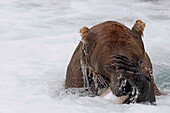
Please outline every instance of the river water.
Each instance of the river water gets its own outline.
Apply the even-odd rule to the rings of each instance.
[[[144,113],[142,112],[151,113],[170,113],[170,77],[169,73],[170,67],[170,38],[169,40],[170,32],[170,0],[87,0],[86,1],[80,0],[0,0],[0,112],[5,113],[48,113],[46,112],[55,113],[104,113],[104,112],[111,113],[137,113],[135,112]],[[142,105],[138,104],[124,105],[116,104],[114,100],[110,99],[109,100],[98,97],[93,98],[87,97],[79,97],[76,95],[66,94],[63,87],[65,76],[67,66],[74,50],[81,38],[79,33],[79,29],[84,26],[91,27],[99,23],[109,20],[117,21],[122,23],[131,28],[137,19],[143,20],[146,24],[143,40],[144,40],[145,48],[152,60],[154,71],[154,77],[157,85],[166,95],[157,97],[157,106]]]

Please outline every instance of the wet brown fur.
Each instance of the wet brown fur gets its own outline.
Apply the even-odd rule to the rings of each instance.
[[[83,86],[83,75],[81,69],[80,58],[82,43],[82,41],[85,43],[85,49],[87,53],[87,59],[89,64],[94,71],[102,75],[106,75],[105,76],[110,79],[106,82],[111,82],[112,73],[111,73],[107,71],[107,67],[108,65],[112,65],[112,61],[111,56],[118,54],[126,56],[131,60],[136,63],[140,60],[144,61],[144,65],[139,68],[145,73],[150,73],[151,78],[154,86],[155,95],[160,95],[161,93],[155,85],[152,73],[152,65],[149,57],[144,48],[144,45],[142,39],[143,32],[145,25],[145,23],[140,20],[137,20],[135,24],[132,28],[132,30],[122,24],[119,23],[114,21],[108,21],[97,25],[91,28],[84,27],[79,31],[82,35],[82,40],[79,44],[78,45],[75,51],[67,68],[67,71],[65,85],[66,88],[82,88]]]

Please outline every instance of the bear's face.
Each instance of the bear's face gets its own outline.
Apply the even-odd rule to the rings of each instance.
[[[151,79],[149,76],[149,75],[143,73],[139,71],[139,72],[136,73],[134,77],[134,79],[135,83],[134,83],[137,87],[139,91],[139,96],[137,100],[138,103],[142,103],[149,102],[152,104],[156,104],[154,103],[155,101],[155,99],[153,85]]]
[[[155,104],[155,98],[153,84],[151,80],[150,75],[146,73],[141,71],[141,69],[139,69],[137,65],[136,65],[126,57],[124,56],[116,55],[116,61],[117,61],[116,65],[111,67],[112,71],[115,74],[113,75],[118,77],[114,79],[113,78],[113,82],[111,82],[111,88],[113,93],[115,93],[115,95],[119,97],[124,96],[128,97],[127,98],[123,103],[127,103],[127,104],[136,102],[139,103],[144,103],[148,102],[152,104]],[[131,67],[128,67],[129,66]]]
[[[148,79],[149,77],[149,73],[144,71],[143,69],[147,63],[147,62],[144,61],[145,53],[143,42],[141,38],[141,32],[131,30],[125,26],[119,23],[115,22],[107,22],[103,23],[86,30],[84,37],[82,35],[83,48],[86,53],[86,55],[88,63],[93,70],[95,72],[99,74],[107,81],[110,86],[112,91],[116,96],[120,96],[129,95],[127,99],[126,99],[124,103],[139,102],[146,102],[144,101],[154,102],[155,100],[153,85],[150,79]],[[138,31],[140,27],[139,26]]]

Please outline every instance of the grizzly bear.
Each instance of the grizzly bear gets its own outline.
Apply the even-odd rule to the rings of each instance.
[[[154,82],[152,66],[150,59],[147,53],[146,53],[142,39],[145,23],[138,19],[132,28],[130,29],[124,25],[120,23],[113,21],[107,21],[103,23],[96,25],[91,28],[83,27],[80,31],[82,38],[75,51],[67,68],[66,78],[65,83],[65,88],[85,88],[89,91],[96,95],[100,95],[106,90],[104,89],[110,88],[113,94],[114,94],[118,97],[124,96],[128,97],[122,102],[127,104],[132,103],[138,103],[149,102],[152,104],[156,103],[155,95],[161,95],[161,93]]]

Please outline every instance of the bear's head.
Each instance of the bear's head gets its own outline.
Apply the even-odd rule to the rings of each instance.
[[[145,27],[145,23],[138,19],[132,29],[130,29],[122,24],[114,21],[108,21],[97,25],[91,28],[84,27],[79,31],[82,35],[82,47],[87,59],[88,64],[92,70],[96,73],[100,74],[103,78],[109,85],[113,93],[118,97],[128,95],[127,99],[122,103],[144,102],[148,101],[152,103],[155,102],[155,98],[153,86],[150,76],[152,70],[148,71],[151,67],[150,60],[145,51],[144,46],[142,39],[144,27]]]

